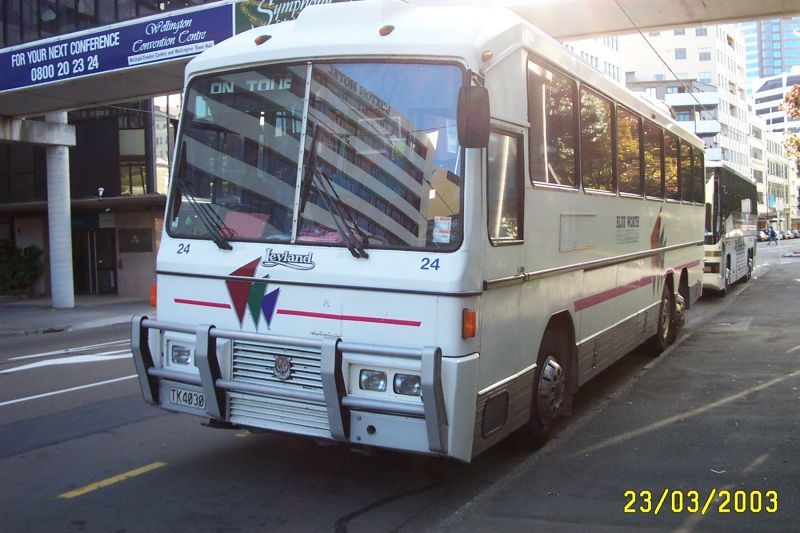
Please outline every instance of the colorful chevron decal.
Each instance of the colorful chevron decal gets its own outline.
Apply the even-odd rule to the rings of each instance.
[[[262,312],[269,328],[275,311],[280,288],[267,293],[267,281],[227,280],[226,285],[241,328],[243,325],[245,312],[249,309],[251,317],[257,329]],[[254,277],[260,258],[258,258],[229,273],[233,276],[240,276],[250,278]]]

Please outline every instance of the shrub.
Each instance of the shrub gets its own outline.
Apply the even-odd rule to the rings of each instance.
[[[0,294],[7,295],[28,293],[33,282],[45,267],[42,259],[43,250],[35,246],[29,246],[21,250],[15,247],[10,240],[0,240]]]

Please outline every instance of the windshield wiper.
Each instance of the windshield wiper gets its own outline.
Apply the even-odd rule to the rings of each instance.
[[[183,195],[194,209],[197,216],[207,231],[214,243],[221,249],[232,250],[232,246],[223,235],[222,230],[225,225],[222,220],[209,204],[199,202],[196,197],[196,194],[191,183],[184,177],[187,165],[186,145],[186,141],[184,140],[181,147],[181,156],[176,174],[176,182]]]
[[[331,216],[338,232],[343,239],[345,244],[353,257],[367,259],[369,255],[365,248],[368,238],[365,232],[361,230],[350,212],[345,206],[335,189],[330,178],[318,168],[316,152],[320,126],[316,123],[309,150],[309,154],[307,162],[304,168],[301,185],[299,211],[302,216],[312,186],[316,189],[323,201],[326,209]],[[356,236],[357,231],[361,239]]]

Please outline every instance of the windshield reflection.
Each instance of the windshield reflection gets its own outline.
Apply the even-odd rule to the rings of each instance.
[[[209,238],[207,226],[198,222],[198,203],[210,206],[222,221],[221,231],[229,241],[293,242],[352,247],[353,242],[373,248],[455,249],[460,243],[462,206],[461,151],[457,141],[456,106],[458,90],[463,81],[463,70],[451,65],[392,63],[329,64],[274,66],[193,80],[187,95],[187,107],[179,145],[183,151],[170,207],[169,233],[174,236]],[[303,192],[303,169],[311,160],[318,175]],[[180,183],[193,195],[191,203],[182,190]]]

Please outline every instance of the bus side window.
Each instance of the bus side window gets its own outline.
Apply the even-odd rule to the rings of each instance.
[[[577,187],[576,142],[575,132],[577,119],[575,102],[576,85],[573,80],[557,72],[544,67],[532,61],[528,61],[528,108],[531,127],[530,136],[530,158],[531,176],[534,181],[573,187]]]
[[[623,108],[617,107],[617,160],[619,180],[619,192],[624,193],[642,196],[643,192],[643,185],[641,177],[640,150],[641,124],[638,116]]]
[[[681,197],[684,202],[693,202],[693,190],[692,157],[693,151],[691,146],[685,142],[680,142],[680,167]]]
[[[492,244],[502,244],[521,243],[523,238],[524,193],[522,136],[506,132],[491,131],[487,153],[487,209],[488,231]]]
[[[678,164],[679,160],[679,141],[678,137],[670,133],[665,133],[665,155],[664,159],[665,165],[665,190],[666,198],[673,200],[681,200]]]
[[[701,204],[705,204],[704,162],[704,155],[700,150],[694,149],[693,166],[693,180],[694,192],[693,197],[695,203]]]
[[[582,186],[587,189],[616,192],[616,186],[613,171],[612,132],[612,106],[611,102],[594,91],[581,87],[580,131],[581,139],[580,152]]]
[[[664,198],[663,159],[662,130],[659,127],[649,122],[645,121],[643,129],[644,147],[645,179],[645,195],[651,197],[660,198]]]

